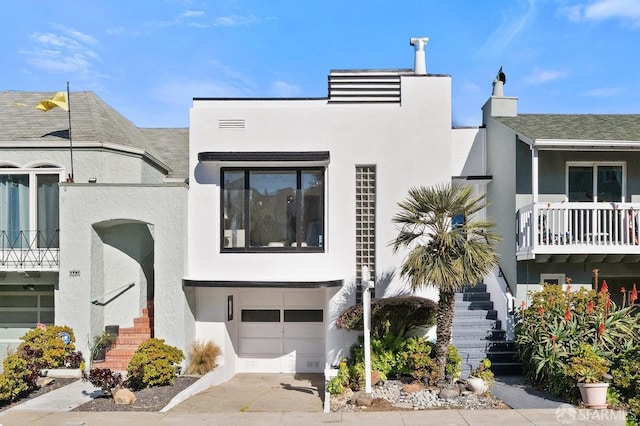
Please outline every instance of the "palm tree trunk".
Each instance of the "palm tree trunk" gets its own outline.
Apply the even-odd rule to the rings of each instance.
[[[438,368],[441,376],[441,380],[444,380],[446,374],[445,370],[447,362],[448,348],[451,340],[455,303],[455,293],[448,291],[439,290],[439,296],[437,316],[436,345],[436,359]]]

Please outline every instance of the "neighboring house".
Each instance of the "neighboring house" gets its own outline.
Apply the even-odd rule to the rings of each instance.
[[[88,355],[88,341],[110,324],[133,330],[134,318],[147,317],[135,322],[148,334],[154,333],[183,349],[194,340],[194,330],[189,308],[181,287],[186,251],[188,129],[139,129],[91,92],[72,92],[70,96],[74,183],[66,182],[72,171],[68,114],[59,108],[44,112],[35,108],[39,101],[51,98],[53,93],[0,92],[0,354],[4,357],[7,348],[17,345],[19,337],[38,323],[69,325],[74,329],[78,348]]]
[[[392,218],[411,186],[439,184],[468,177],[463,174],[484,175],[482,157],[469,160],[468,151],[483,152],[483,135],[476,129],[451,129],[451,79],[448,75],[426,74],[423,42],[416,43],[416,69],[393,70],[333,70],[328,77],[328,97],[309,99],[239,99],[195,98],[191,114],[190,138],[189,241],[188,273],[183,282],[186,290],[195,302],[196,337],[213,340],[223,348],[222,368],[231,375],[237,372],[318,372],[347,356],[355,335],[336,329],[334,320],[342,310],[354,303],[363,266],[368,266],[376,280],[376,296],[390,296],[410,292],[397,271],[405,253],[393,254],[389,244],[398,234]],[[421,293],[437,299],[435,290],[427,289]]]
[[[539,290],[542,282],[564,285],[568,277],[574,289],[583,286],[591,288],[595,281],[607,280],[614,302],[622,303],[621,287],[631,288],[640,278],[639,212],[640,202],[640,115],[568,114],[517,114],[517,98],[504,96],[500,88],[483,107],[483,123],[486,127],[488,172],[493,178],[486,191],[490,201],[489,214],[497,219],[498,229],[504,240],[501,245],[501,267],[518,300],[526,300],[528,291]]]

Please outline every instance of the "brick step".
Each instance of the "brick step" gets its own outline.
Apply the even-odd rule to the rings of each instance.
[[[133,346],[137,347],[137,346],[150,338],[148,335],[140,336],[132,335],[127,337],[119,337],[116,341],[112,346],[113,347]]]
[[[126,355],[107,355],[105,358],[105,362],[124,362],[122,363],[128,364],[131,359],[133,356],[133,354],[129,355],[128,354]]]
[[[106,358],[109,359],[112,357],[117,356],[126,356],[130,357],[133,356],[137,348],[132,346],[133,347],[125,348],[115,348],[113,347],[106,351]]]
[[[139,318],[134,318],[133,323],[134,321],[134,327],[149,327],[149,325],[151,322],[151,318],[147,317],[137,317]]]
[[[127,327],[125,328],[120,328],[119,333],[119,335],[123,335],[127,336],[132,335],[149,335],[152,333],[152,329],[149,327]]]

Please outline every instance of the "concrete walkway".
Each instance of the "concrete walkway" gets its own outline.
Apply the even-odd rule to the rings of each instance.
[[[0,413],[0,425],[58,425],[65,426],[129,424],[139,426],[163,424],[170,425],[214,425],[229,424],[234,426],[253,425],[311,425],[331,423],[374,426],[381,425],[541,425],[624,425],[624,413],[610,410],[579,410],[572,406],[553,401],[550,408],[520,408],[508,410],[442,410],[340,413],[322,413],[322,375],[293,375],[241,374],[224,383],[210,387],[190,397],[183,395],[180,402],[165,412],[73,412],[67,411],[91,398],[93,392],[101,392],[90,385],[79,381]],[[527,393],[525,388],[514,378],[512,384],[499,381],[496,389],[510,396],[516,395],[519,388],[523,393],[510,402],[518,401],[522,405],[536,405],[543,396]],[[199,389],[197,381],[193,389]]]

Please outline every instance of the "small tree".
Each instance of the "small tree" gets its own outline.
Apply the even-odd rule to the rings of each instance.
[[[400,211],[393,217],[393,222],[400,226],[398,236],[391,242],[394,252],[406,247],[409,251],[401,266],[401,276],[407,279],[414,290],[425,286],[434,285],[439,291],[437,318],[437,361],[441,376],[445,376],[448,347],[451,339],[455,300],[454,294],[466,285],[474,285],[481,280],[498,264],[498,258],[493,246],[499,241],[499,236],[493,232],[494,224],[490,221],[474,218],[475,214],[486,207],[484,196],[475,196],[471,187],[447,184],[431,187],[418,187],[410,189],[408,198],[398,204]]]

